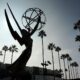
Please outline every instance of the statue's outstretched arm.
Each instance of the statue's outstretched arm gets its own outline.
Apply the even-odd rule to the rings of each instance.
[[[30,36],[36,31],[41,20],[41,17],[39,15],[37,23],[30,35]]]

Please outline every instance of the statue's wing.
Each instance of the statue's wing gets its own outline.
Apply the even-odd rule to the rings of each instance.
[[[21,29],[13,13],[8,3],[7,4],[7,5],[12,16],[15,22],[21,33],[22,33]]]
[[[5,15],[8,26],[11,33],[14,39],[18,41],[20,44],[21,46],[22,44],[21,38],[16,31],[14,31],[12,27],[9,19],[7,13],[5,9]]]
[[[8,26],[11,33],[14,39],[16,39],[15,34],[15,32],[12,27],[7,14],[6,9],[5,11],[5,15]]]

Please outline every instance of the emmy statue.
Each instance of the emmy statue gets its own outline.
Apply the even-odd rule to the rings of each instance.
[[[7,5],[12,16],[20,32],[22,36],[21,38],[19,34],[17,33],[19,32],[14,31],[14,30],[11,24],[9,18],[9,14],[8,16],[7,12],[5,8],[5,15],[8,27],[11,34],[14,39],[18,41],[18,42],[21,46],[24,45],[25,45],[25,48],[19,58],[9,66],[8,65],[7,69],[12,78],[11,80],[31,80],[29,72],[26,73],[25,70],[26,63],[27,63],[30,57],[32,52],[32,48],[33,40],[31,37],[36,31],[41,29],[46,23],[46,18],[44,13],[41,9],[37,8],[31,8],[27,9],[23,15],[22,16],[22,23],[24,27],[24,29],[21,29],[21,28],[16,19],[14,16],[14,15],[8,3],[7,4]],[[44,19],[43,17],[44,15]]]

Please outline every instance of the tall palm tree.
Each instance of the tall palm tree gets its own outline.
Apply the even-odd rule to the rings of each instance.
[[[44,64],[44,48],[43,37],[46,37],[47,36],[44,30],[41,30],[38,35],[40,38],[41,36],[42,42],[42,52],[43,64]],[[44,71],[44,65],[43,66],[43,71]],[[44,73],[44,72],[43,72],[43,73]]]
[[[0,52],[0,56],[2,56],[3,55],[1,50]]]
[[[77,35],[75,39],[76,42],[80,42],[80,35]]]
[[[66,56],[67,55],[63,54],[61,55],[61,59],[63,59],[64,67],[65,79],[67,79],[67,74],[65,70],[66,70],[65,62]]]
[[[66,80],[67,78],[68,75],[67,74],[68,70],[69,69],[65,68],[66,76]]]
[[[76,69],[76,78],[79,78],[78,72],[78,68],[79,66],[77,62],[76,63],[76,67],[75,65]]]
[[[49,43],[48,48],[50,51],[51,49],[52,57],[52,58],[53,70],[54,72],[54,61],[53,50],[55,48],[55,44],[51,43]]]
[[[74,30],[77,30],[77,28],[80,32],[80,20],[78,20],[75,25],[74,28]]]
[[[80,33],[80,20],[78,20],[75,25],[74,28],[74,30],[79,30]],[[80,42],[80,35],[77,35],[75,39],[76,42]],[[79,47],[79,51],[80,53],[80,49]]]
[[[69,62],[68,58],[69,60],[70,56],[67,52],[66,56],[68,68],[69,78],[70,80],[70,71]]]
[[[6,51],[8,51],[8,48],[5,44],[2,49],[2,51],[3,49],[5,53],[4,54],[3,63],[5,63]]]
[[[72,71],[70,66],[72,59],[69,55],[69,57],[67,59],[69,63],[68,67],[69,65],[69,77],[71,80],[72,76]]]
[[[3,55],[1,50],[0,52],[0,56],[2,56]]]
[[[58,57],[59,65],[59,69],[61,72],[61,65],[60,60],[60,56],[59,51],[60,53],[61,49],[58,45],[55,50],[56,51],[58,52]]]
[[[80,45],[78,51],[80,52]]]
[[[56,48],[55,45],[56,44],[50,43],[49,42],[48,49],[51,50],[52,55],[52,59],[53,69],[53,75],[54,73],[54,61],[53,50],[54,49]],[[54,80],[55,80],[55,76],[54,75]]]
[[[12,45],[9,49],[12,53],[11,58],[11,63],[12,65],[13,58],[13,54],[14,52],[18,52],[18,47],[17,49],[16,45]]]
[[[75,74],[75,78],[77,78],[77,77],[78,69],[77,71],[78,63],[76,62],[74,62]]]
[[[75,64],[73,61],[70,65],[72,67],[73,73],[73,79],[75,79],[75,72],[74,68]]]

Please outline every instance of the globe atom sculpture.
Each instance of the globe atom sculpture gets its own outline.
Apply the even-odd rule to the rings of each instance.
[[[22,16],[22,23],[24,27],[28,30],[29,29],[31,33],[32,31],[34,28],[35,24],[36,25],[39,15],[41,18],[41,23],[40,21],[39,26],[37,30],[40,30],[46,23],[46,17],[44,13],[41,9],[37,8],[30,8],[26,10]]]

